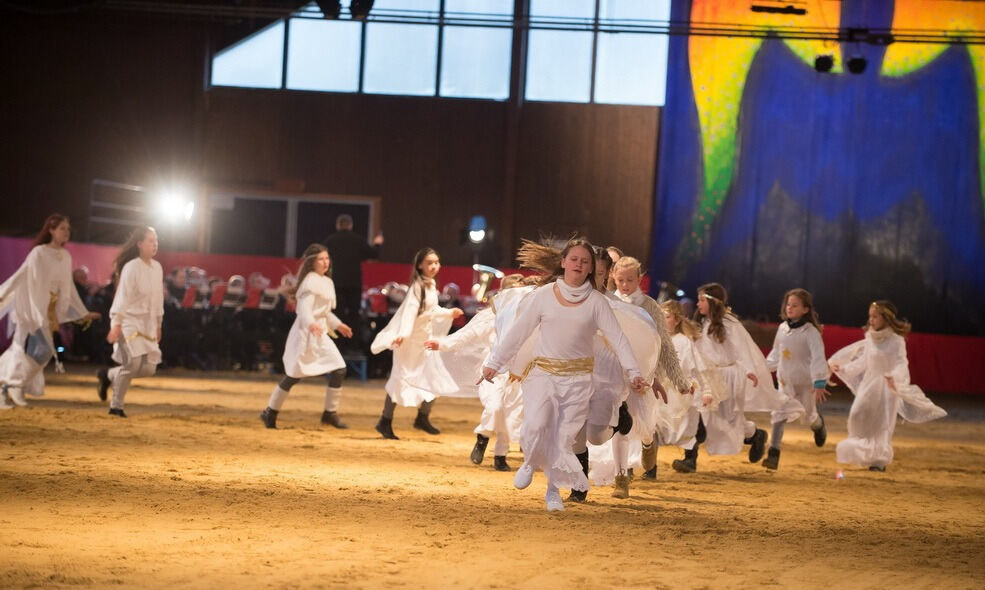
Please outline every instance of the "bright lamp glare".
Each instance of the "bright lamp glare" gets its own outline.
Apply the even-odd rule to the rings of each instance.
[[[686,294],[685,293],[683,290],[679,289],[676,292],[677,297],[682,297]]]
[[[194,212],[194,202],[177,193],[171,193],[163,195],[157,204],[158,214],[167,222],[175,222],[182,218],[186,221],[190,220]]]
[[[470,241],[477,244],[482,242],[485,237],[485,230],[473,230],[469,232],[469,237]]]

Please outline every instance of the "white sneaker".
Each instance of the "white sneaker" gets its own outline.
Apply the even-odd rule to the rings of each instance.
[[[553,486],[549,486],[545,498],[547,510],[549,512],[553,512],[564,511],[564,505],[558,489]]]
[[[534,470],[529,464],[524,463],[517,471],[514,480],[514,486],[518,489],[524,489],[530,485],[532,481]]]
[[[25,398],[21,387],[8,387],[6,390],[8,396],[12,402],[18,406],[22,407],[26,407],[28,404]]]

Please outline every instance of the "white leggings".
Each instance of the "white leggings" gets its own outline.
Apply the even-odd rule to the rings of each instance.
[[[113,392],[110,407],[114,409],[123,409],[125,396],[133,378],[153,376],[156,371],[156,364],[149,362],[146,354],[135,357],[131,357],[126,353],[126,362],[109,370],[108,375],[112,382]]]

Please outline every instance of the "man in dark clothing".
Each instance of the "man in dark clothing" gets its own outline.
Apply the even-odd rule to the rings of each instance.
[[[361,334],[359,313],[362,293],[362,284],[361,261],[377,258],[383,241],[382,233],[377,234],[373,240],[373,246],[369,245],[363,237],[352,232],[353,222],[351,215],[343,214],[336,218],[336,232],[323,240],[323,244],[328,248],[331,260],[331,275],[336,289],[337,303],[336,315],[345,323],[352,327],[357,340]]]

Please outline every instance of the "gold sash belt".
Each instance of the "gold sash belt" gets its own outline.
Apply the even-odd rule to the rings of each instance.
[[[544,357],[536,357],[527,365],[523,373],[519,376],[519,380],[525,378],[535,367],[540,369],[549,374],[556,376],[573,376],[591,374],[594,368],[594,357],[588,357],[573,359],[555,359]]]

